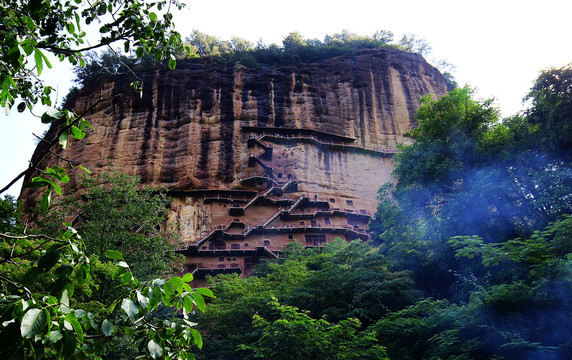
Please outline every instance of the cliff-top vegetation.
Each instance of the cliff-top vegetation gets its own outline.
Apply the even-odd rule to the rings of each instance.
[[[194,30],[185,40],[186,53],[179,55],[179,61],[212,62],[225,65],[240,65],[252,68],[267,66],[280,66],[314,62],[342,55],[350,56],[363,49],[393,48],[426,56],[430,55],[431,47],[427,41],[414,35],[408,34],[403,36],[399,41],[395,41],[393,32],[385,30],[378,30],[372,35],[360,35],[345,30],[340,33],[325,36],[323,40],[304,38],[299,32],[292,32],[284,38],[282,45],[272,44],[266,44],[261,41],[255,44],[242,38],[235,36],[228,40],[223,40],[217,37]],[[117,51],[107,50],[98,55],[92,53],[85,67],[76,67],[75,71],[77,84],[83,86],[91,81],[102,77],[141,72],[149,69],[160,68],[167,68],[169,64],[157,60],[151,55],[143,56],[133,53],[129,55],[121,55]],[[451,65],[443,61],[438,61],[436,65],[443,73],[448,82],[449,89],[457,87],[450,72]]]

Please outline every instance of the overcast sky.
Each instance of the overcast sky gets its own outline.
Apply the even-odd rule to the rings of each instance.
[[[281,2],[264,0],[210,0],[196,1],[188,0],[186,9],[174,15],[177,28],[184,37],[194,29],[227,40],[235,35],[254,42],[260,41],[281,44],[283,38],[293,31],[298,31],[306,38],[324,39],[324,35],[338,33],[345,29],[363,35],[371,35],[378,29],[393,31],[396,41],[407,32],[423,38],[432,45],[432,58],[446,60],[457,67],[454,74],[460,85],[468,84],[476,89],[480,98],[495,98],[503,116],[510,116],[522,110],[522,99],[541,70],[551,67],[561,67],[572,62],[572,28],[570,24],[571,0],[483,0],[479,1],[447,0],[376,0],[327,1],[305,0],[292,0]],[[17,114],[15,110],[8,115],[0,114],[0,151],[3,169],[0,173],[1,188],[26,167],[34,147],[33,132],[40,136],[44,129],[34,117]],[[69,68],[60,66],[46,79],[58,88],[60,100],[72,85],[73,74]],[[9,190],[12,195],[19,195],[20,185]]]

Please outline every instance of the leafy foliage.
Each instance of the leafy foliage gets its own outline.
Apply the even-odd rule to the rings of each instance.
[[[387,359],[384,348],[376,343],[375,337],[363,334],[358,335],[357,331],[361,323],[355,319],[342,320],[337,324],[330,324],[323,318],[315,320],[295,307],[280,305],[274,297],[269,305],[273,311],[278,312],[278,319],[271,322],[258,315],[254,316],[253,322],[256,327],[263,328],[263,336],[253,344],[240,346],[241,350],[247,351],[246,359],[258,359],[262,358],[279,359],[365,359]]]
[[[458,89],[437,100],[425,99],[416,116],[420,127],[413,131],[414,144],[402,147],[396,158],[397,185],[386,185],[380,192],[380,205],[370,230],[388,260],[390,269],[411,270],[418,289],[422,289],[427,299],[383,317],[371,327],[391,358],[409,359],[538,358],[563,359],[570,357],[570,327],[562,324],[571,312],[572,288],[569,275],[572,225],[570,221],[570,161],[560,134],[565,134],[571,119],[564,117],[557,123],[540,109],[559,108],[570,99],[559,91],[559,97],[544,96],[566,86],[565,75],[561,84],[550,83],[558,80],[544,72],[531,92],[533,104],[528,113],[499,121],[491,103],[473,100],[469,89]],[[566,74],[566,69],[552,70],[553,74]],[[554,136],[548,136],[547,127],[551,127]]]
[[[538,134],[540,139],[537,138],[537,144],[544,142],[548,144],[550,150],[560,156],[565,156],[569,161],[572,148],[572,125],[570,120],[572,116],[572,63],[559,69],[549,69],[542,72],[535,83],[527,97],[531,102],[531,106],[527,113],[527,116],[530,122],[538,126]]]
[[[6,195],[4,198],[0,198],[0,232],[4,233],[10,231],[15,230],[19,220],[20,216],[18,207],[18,203],[14,197],[10,195]]]
[[[395,175],[398,181],[394,189],[387,187],[381,192],[377,220],[372,226],[374,241],[381,242],[385,253],[402,263],[413,262],[427,265],[427,253],[437,262],[451,262],[452,254],[444,244],[451,236],[478,234],[487,242],[524,235],[571,211],[570,195],[572,188],[569,179],[570,169],[569,164],[551,157],[531,145],[538,129],[524,118],[515,117],[501,123],[490,101],[479,102],[472,99],[470,89],[456,89],[438,100],[425,98],[416,116],[420,126],[411,133],[416,139],[412,145],[403,147],[395,157]],[[417,259],[411,258],[416,253]]]
[[[180,35],[173,30],[172,15],[168,10],[171,6],[181,8],[182,4],[174,0],[170,0],[146,2],[137,0],[122,1],[112,0],[90,3],[78,1],[71,2],[55,1],[27,1],[24,7],[20,2],[9,0],[2,0],[0,15],[3,20],[0,29],[3,35],[0,44],[0,81],[2,88],[0,95],[0,106],[11,108],[19,97],[22,101],[18,106],[18,110],[22,111],[39,101],[46,105],[52,105],[51,94],[53,89],[49,86],[45,86],[38,76],[46,69],[52,67],[47,54],[54,54],[60,62],[66,60],[74,65],[85,66],[85,51],[122,41],[126,52],[132,48],[136,49],[137,58],[150,53],[159,60],[168,59],[175,61],[174,53],[182,48]],[[93,45],[88,45],[85,40],[87,32],[102,35]]]
[[[141,72],[141,70],[147,70],[151,68],[160,68],[164,66],[163,62],[156,60],[152,55],[144,55],[138,58],[133,52],[128,55],[123,54],[118,50],[108,49],[97,54],[93,52],[89,52],[86,56],[85,66],[81,67],[75,67],[74,72],[76,76],[75,82],[80,85],[85,85],[97,79],[105,78],[111,76],[130,74],[136,74]]]
[[[178,58],[190,61],[212,61],[227,65],[236,65],[254,68],[264,66],[280,66],[308,62],[318,61],[342,55],[351,56],[359,49],[375,49],[387,47],[392,47],[427,56],[430,51],[430,47],[426,41],[413,35],[408,35],[395,44],[392,31],[380,30],[369,36],[363,36],[344,30],[340,33],[325,36],[323,40],[315,39],[307,39],[297,32],[292,32],[285,37],[281,46],[276,44],[252,43],[247,40],[234,36],[229,40],[225,40],[194,30],[186,39],[184,44],[188,49],[188,53]],[[161,63],[147,57],[138,57],[132,56],[118,58],[112,51],[98,56],[93,56],[85,67],[76,67],[77,83],[86,84],[100,76],[107,76],[132,70],[138,71],[165,66]],[[451,65],[443,61],[438,61],[435,65],[447,73],[447,81],[451,84],[451,88],[457,87],[450,72]],[[122,65],[128,64],[129,68]]]
[[[192,280],[191,274],[166,280],[156,279],[140,283],[119,251],[107,250],[105,256],[116,261],[111,278],[117,281],[115,295],[107,305],[81,302],[74,298],[74,292],[82,288],[91,286],[92,270],[92,260],[85,254],[85,245],[75,229],[69,227],[55,238],[42,235],[12,235],[2,232],[2,247],[0,251],[0,318],[2,322],[0,327],[1,353],[3,358],[39,358],[78,359],[101,355],[119,334],[142,342],[138,353],[153,358],[165,357],[192,358],[191,345],[202,346],[200,334],[193,328],[195,324],[188,320],[188,314],[196,309],[205,311],[203,296],[213,296],[207,288],[194,290],[186,283]],[[181,311],[183,318],[156,319],[163,309],[172,307]]]
[[[570,357],[569,342],[571,328],[561,323],[572,311],[569,300],[572,293],[572,287],[568,279],[571,245],[569,240],[572,227],[568,216],[525,239],[511,239],[501,243],[484,243],[479,236],[464,236],[454,237],[448,242],[456,251],[456,257],[460,259],[466,258],[472,260],[463,264],[473,272],[471,279],[462,279],[469,284],[470,296],[467,302],[454,303],[447,300],[423,300],[414,305],[389,315],[375,324],[372,329],[387,348],[390,356],[402,359],[415,359],[422,358],[435,359],[453,356],[460,358],[566,358]],[[479,265],[483,265],[490,271],[480,272]]]
[[[296,306],[296,310],[289,308],[294,313],[305,312],[299,316],[313,324],[304,331],[309,331],[313,325],[325,331],[312,337],[312,341],[330,343],[327,327],[338,326],[347,330],[349,336],[364,339],[364,343],[357,342],[357,347],[363,345],[364,357],[372,344],[367,339],[373,335],[362,332],[365,327],[391,311],[413,303],[418,299],[419,293],[412,289],[414,285],[407,272],[388,272],[384,258],[371,249],[369,245],[356,242],[349,243],[339,240],[325,246],[321,253],[310,249],[303,249],[293,246],[289,248],[286,258],[256,266],[256,275],[249,278],[239,278],[235,275],[220,275],[210,281],[211,288],[217,297],[210,303],[206,312],[197,319],[205,338],[205,348],[197,354],[201,358],[241,359],[244,355],[236,352],[236,347],[242,344],[244,349],[259,349],[265,341],[279,341],[278,337],[291,335],[274,333],[261,340],[268,332],[259,320],[252,324],[253,316],[257,315],[276,325],[280,316],[273,304],[275,299],[286,306]],[[315,352],[323,352],[320,358],[335,356],[328,344],[326,348],[313,348]],[[286,353],[294,357],[293,351],[307,351],[303,349],[293,349]],[[339,348],[339,357],[346,350]]]
[[[431,45],[425,40],[413,34],[406,34],[400,39],[399,44],[402,49],[409,52],[421,54],[423,56],[427,56],[431,51]]]
[[[82,189],[82,198],[77,200],[69,196],[50,211],[55,215],[38,219],[40,226],[61,223],[58,219],[75,218],[75,226],[80,231],[88,253],[103,258],[107,250],[121,250],[137,277],[147,279],[148,277],[171,273],[180,259],[172,250],[177,247],[178,237],[165,224],[166,209],[171,205],[165,190],[141,185],[138,177],[122,174],[113,167],[97,175],[85,175],[77,186]],[[69,192],[77,192],[74,188]]]

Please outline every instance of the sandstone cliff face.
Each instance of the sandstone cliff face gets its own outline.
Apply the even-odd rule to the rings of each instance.
[[[243,234],[253,227],[275,228],[278,213],[283,227],[292,229],[291,219],[300,227],[296,212],[308,210],[316,214],[312,223],[332,228],[331,234],[338,234],[332,219],[336,210],[352,212],[373,213],[376,207],[375,197],[379,186],[391,180],[391,155],[397,143],[406,141],[404,134],[414,126],[413,116],[421,96],[431,93],[438,97],[447,91],[444,77],[420,56],[392,49],[361,50],[351,57],[336,57],[316,63],[275,68],[263,67],[259,69],[194,63],[182,64],[174,71],[159,71],[143,74],[144,90],[141,98],[130,87],[131,78],[119,77],[91,84],[83,89],[71,107],[78,113],[91,109],[87,116],[95,130],[59,154],[96,172],[110,162],[118,166],[124,173],[140,175],[143,183],[164,185],[176,194],[170,221],[179,223],[184,241],[199,244],[215,229],[237,217]],[[348,219],[348,224],[360,231],[368,227],[365,218]],[[44,161],[43,166],[65,163],[53,156]],[[34,189],[24,189],[21,196],[26,199],[35,198]],[[256,211],[248,204],[251,200],[264,206]],[[211,197],[214,190],[239,192],[218,193],[216,199]],[[253,198],[254,194],[265,195],[263,203]]]
[[[125,77],[95,84],[84,88],[73,107],[79,114],[98,101],[102,100],[87,117],[97,130],[84,141],[77,142],[63,155],[81,163],[97,168],[111,161],[131,173],[141,175],[144,182],[163,184],[169,187],[185,189],[232,185],[240,175],[244,156],[242,126],[262,126],[313,129],[355,138],[355,143],[366,147],[390,149],[403,140],[403,134],[413,126],[412,118],[421,96],[427,94],[442,95],[446,89],[443,76],[419,56],[390,49],[360,51],[355,57],[337,57],[317,63],[279,68],[251,69],[204,64],[185,64],[173,71],[147,73],[143,75],[144,85],[143,97],[139,98],[128,85],[133,80]]]

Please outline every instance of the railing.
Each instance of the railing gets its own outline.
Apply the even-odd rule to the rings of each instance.
[[[247,198],[246,196],[236,197],[237,196],[234,197],[231,195],[226,196],[224,195],[221,196],[218,192],[215,197],[214,193],[213,195],[209,195],[205,194],[203,196],[203,200],[204,202],[211,201],[218,201],[239,202],[245,202],[251,199],[252,198]]]
[[[257,195],[242,207],[233,207],[229,208],[229,212],[234,211],[240,210],[243,212],[245,211],[259,199],[264,198],[271,202],[276,203],[276,199],[269,198],[270,195],[278,189],[282,193],[287,191],[290,186],[296,182],[292,181],[289,181],[281,186],[275,186],[271,187],[263,194]],[[271,182],[277,183],[273,180],[268,178],[264,178],[273,181]],[[241,179],[241,183],[242,181],[245,179]]]
[[[264,133],[256,140],[261,141],[267,138],[271,140],[278,141],[307,141],[314,142],[323,146],[338,147],[349,150],[369,152],[383,156],[396,153],[398,149],[392,148],[388,149],[378,148],[371,148],[363,146],[333,141],[324,141],[317,138],[313,136],[295,135],[290,136],[288,135],[285,136],[273,133],[268,134]]]

